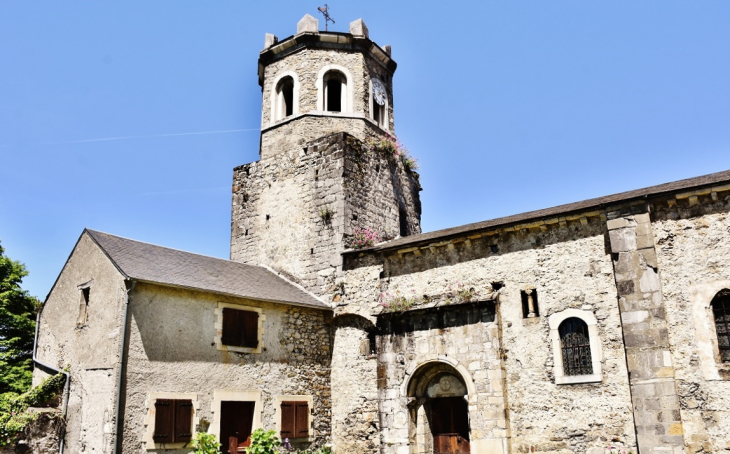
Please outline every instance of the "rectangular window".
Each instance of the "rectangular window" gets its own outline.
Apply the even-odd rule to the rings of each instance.
[[[308,402],[298,401],[281,402],[281,430],[280,434],[282,439],[305,438],[309,436],[309,409]]]
[[[81,327],[86,325],[88,311],[88,307],[90,296],[90,287],[79,288],[81,293],[79,304],[79,311],[77,321],[77,327]]]
[[[528,318],[539,317],[540,314],[539,310],[537,290],[534,289],[521,290],[521,297],[523,313],[523,318]]]
[[[223,308],[223,324],[222,329],[221,342],[226,345],[233,346],[254,348],[258,348],[258,327],[259,313],[252,311],[248,311],[230,308]]]
[[[189,442],[192,437],[192,429],[193,405],[191,400],[161,399],[155,400],[155,423],[153,437],[154,442],[162,444],[167,443],[182,443]]]

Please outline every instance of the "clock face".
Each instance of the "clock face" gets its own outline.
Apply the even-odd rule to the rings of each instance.
[[[378,105],[383,106],[385,105],[386,99],[387,94],[384,86],[378,80],[373,80],[372,83],[373,90],[373,94],[374,98]]]

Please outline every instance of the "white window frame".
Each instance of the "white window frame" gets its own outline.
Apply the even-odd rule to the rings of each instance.
[[[296,72],[289,70],[290,71],[285,71],[277,75],[272,84],[269,97],[270,103],[270,126],[272,126],[278,122],[287,118],[293,117],[299,113],[299,104],[300,84]],[[277,88],[282,80],[287,77],[292,77],[294,86],[293,89],[293,100],[292,115],[289,117],[281,114],[283,103],[283,95]]]
[[[166,443],[155,443],[154,439],[155,421],[156,412],[155,405],[156,400],[161,399],[191,400],[193,407],[192,432],[195,433],[200,422],[199,411],[199,405],[196,393],[155,392],[149,392],[145,403],[147,411],[143,422],[145,427],[144,441],[146,445],[146,450],[175,449],[181,449],[189,445],[189,442]]]
[[[379,124],[377,119],[374,114],[374,109],[375,103],[373,95],[373,81],[377,81],[381,83],[385,87],[387,93],[387,85],[383,81],[376,77],[371,77],[369,84],[369,106],[370,118],[382,129],[386,131],[390,131],[389,124],[389,94],[387,94],[384,106],[380,107],[383,109],[383,125]]]
[[[317,110],[320,112],[325,112],[325,103],[326,87],[324,81],[326,74],[331,71],[339,72],[345,76],[345,86],[342,92],[341,112],[327,112],[333,115],[353,113],[354,109],[353,101],[354,97],[353,92],[354,88],[352,75],[348,69],[340,65],[332,64],[324,67],[318,72],[316,84],[317,92]]]
[[[729,380],[725,377],[730,376],[730,363],[722,362],[719,351],[717,334],[711,302],[718,293],[725,289],[730,289],[730,280],[711,281],[695,285],[689,288],[688,294],[692,310],[692,322],[697,351],[700,359],[700,367],[704,380]]]
[[[262,308],[229,303],[219,302],[215,312],[216,317],[214,342],[217,350],[226,351],[230,351],[242,353],[251,353],[258,354],[262,353],[263,345],[264,324],[266,317],[263,313]],[[230,308],[240,310],[255,312],[259,313],[258,322],[258,344],[256,348],[236,346],[227,345],[222,343],[223,313],[223,308]]]
[[[595,316],[592,312],[575,309],[566,309],[566,310],[553,314],[549,318],[550,335],[552,343],[554,363],[554,372],[555,384],[572,384],[602,382],[602,370],[601,366],[602,356],[602,351],[600,339],[598,335],[597,320]],[[589,340],[591,353],[593,374],[569,376],[565,375],[562,353],[562,347],[559,332],[559,325],[568,318],[577,318],[582,320],[588,327]]]
[[[274,397],[275,415],[274,414],[276,435],[280,437],[281,429],[281,406],[282,402],[307,402],[309,411],[308,418],[309,436],[306,438],[293,438],[289,441],[302,442],[310,442],[314,441],[315,435],[313,427],[313,419],[312,415],[313,409],[313,399],[312,395],[278,395]]]

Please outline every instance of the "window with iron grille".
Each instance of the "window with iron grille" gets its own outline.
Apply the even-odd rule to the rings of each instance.
[[[582,320],[576,317],[572,317],[563,321],[558,328],[562,352],[564,373],[566,376],[587,375],[593,374],[592,360],[590,346],[590,341],[587,324]]]
[[[730,290],[724,289],[716,295],[711,303],[714,319],[720,356],[722,362],[730,362]]]

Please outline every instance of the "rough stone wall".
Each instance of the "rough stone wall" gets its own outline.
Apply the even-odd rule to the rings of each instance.
[[[667,318],[669,342],[686,444],[689,452],[719,453],[730,450],[730,378],[728,363],[723,364],[717,357],[717,346],[710,341],[716,340],[712,314],[708,307],[711,300],[718,291],[730,287],[730,198],[727,189],[723,192],[707,192],[698,196],[664,200],[653,204],[652,226]]]
[[[105,255],[87,234],[83,234],[69,258],[45,304],[40,319],[37,356],[41,361],[59,369],[69,367],[70,379],[70,393],[68,406],[65,449],[69,452],[93,452],[106,453],[111,452],[116,418],[115,410],[116,384],[118,379],[121,330],[126,290],[123,277]],[[86,323],[83,327],[77,327],[81,294],[78,286],[92,280]],[[46,375],[36,367],[34,374],[34,384],[38,384]]]
[[[335,453],[344,453],[373,454],[381,452],[379,415],[378,410],[377,365],[376,357],[370,355],[368,332],[373,326],[372,321],[365,318],[351,315],[345,315],[336,319],[333,324],[334,339],[333,348],[332,377],[331,375],[333,393],[332,400],[332,442]]]
[[[399,159],[365,149],[357,139],[345,134],[337,133],[314,140],[299,148],[234,169],[233,190],[231,259],[245,263],[264,264],[288,275],[315,293],[320,294],[333,286],[337,272],[341,269],[341,253],[355,226],[376,228],[384,236],[392,238],[398,235],[401,211],[405,212],[409,233],[420,233],[420,208],[418,175],[406,170]]]
[[[427,296],[429,300],[444,300],[444,294],[455,292],[460,282],[464,288],[473,288],[483,295],[493,290],[492,283],[502,284],[499,307],[502,332],[503,365],[506,390],[503,407],[507,409],[508,425],[504,435],[510,438],[511,452],[540,452],[583,453],[590,449],[602,449],[610,443],[635,449],[633,418],[616,291],[610,254],[608,253],[605,222],[598,215],[548,224],[542,228],[508,229],[431,245],[388,254],[383,260],[384,279],[374,281],[377,258],[368,253],[348,254],[344,268],[345,306],[336,308],[338,312],[363,313],[377,308],[381,292],[405,296]],[[602,364],[603,378],[599,384],[555,385],[553,375],[553,354],[548,323],[548,316],[569,308],[591,311],[596,317],[603,354]],[[540,317],[524,320],[520,292],[525,287],[537,290]],[[480,370],[498,373],[485,352]],[[444,338],[433,333],[432,343]],[[490,333],[490,340],[498,337]]]
[[[388,70],[371,57],[358,52],[349,52],[338,50],[304,48],[297,52],[272,63],[266,67],[262,89],[263,93],[262,106],[262,129],[268,128],[270,124],[272,87],[278,75],[286,71],[292,71],[296,74],[300,84],[299,99],[299,113],[305,113],[317,111],[317,102],[318,90],[316,86],[318,74],[323,67],[330,65],[337,65],[345,67],[352,74],[353,105],[349,113],[362,115],[370,119],[369,104],[369,82],[371,77],[378,77],[385,85],[388,93],[389,115],[390,123],[389,130],[394,132],[392,75]],[[313,129],[303,140],[308,141],[325,134]],[[265,132],[262,136],[262,143],[266,143],[269,136],[282,136],[275,130]],[[276,152],[277,149],[262,146],[261,155],[266,156],[268,152]],[[357,129],[340,129],[355,135]]]
[[[418,379],[419,368],[434,362],[450,365],[468,384],[473,383],[474,390],[468,394],[470,434],[473,453],[506,453],[507,425],[503,395],[504,387],[504,376],[500,359],[499,327],[494,321],[494,312],[482,310],[473,311],[452,306],[448,314],[436,309],[424,314],[412,315],[408,313],[399,317],[415,318],[415,324],[424,325],[402,333],[394,333],[390,328],[378,333],[378,365],[379,399],[383,453],[401,454],[428,452],[428,440],[418,434],[412,411],[408,406],[415,397],[403,392],[403,384]],[[470,312],[468,316],[459,317],[465,312]]]
[[[331,416],[330,373],[331,348],[327,312],[240,299],[228,298],[202,293],[138,284],[130,295],[130,311],[128,324],[127,359],[123,388],[124,422],[123,452],[138,452],[148,448],[144,442],[148,394],[154,392],[195,393],[198,404],[198,418],[210,422],[214,421],[213,390],[260,391],[263,405],[262,427],[270,430],[276,428],[274,398],[284,395],[311,395],[313,399],[312,417],[315,436],[312,446],[319,446],[329,441]],[[266,319],[263,323],[262,351],[259,355],[218,350],[214,344],[216,316],[215,311],[219,301],[261,308]]]

